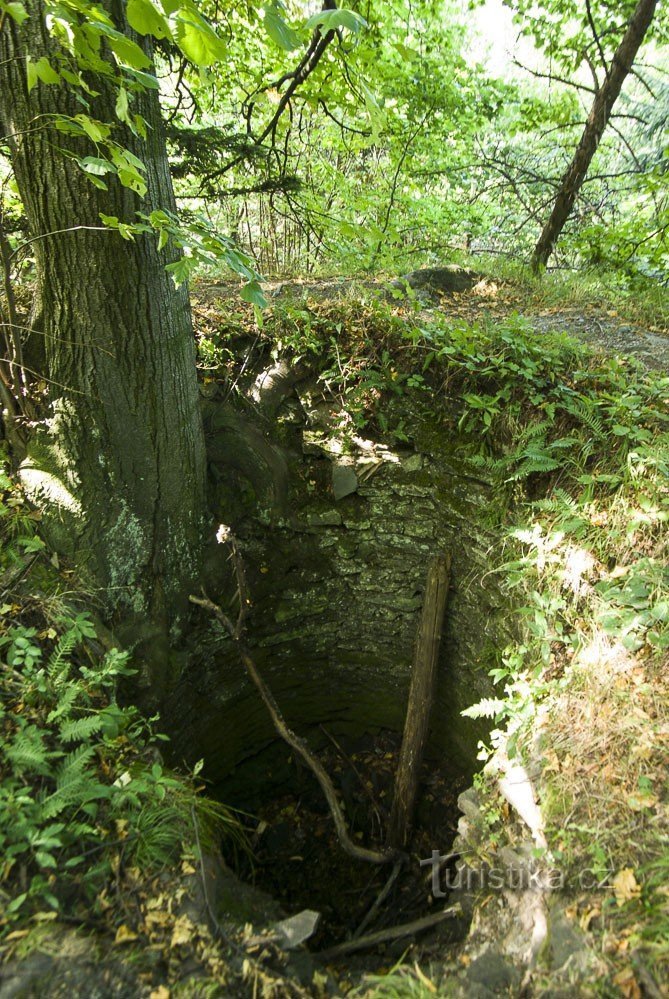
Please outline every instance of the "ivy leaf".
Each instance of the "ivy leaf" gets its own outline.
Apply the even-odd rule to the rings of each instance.
[[[151,35],[158,39],[163,39],[171,36],[170,26],[162,13],[148,0],[128,0],[126,12],[128,23],[139,35]]]

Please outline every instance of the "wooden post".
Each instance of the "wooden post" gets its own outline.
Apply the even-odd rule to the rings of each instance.
[[[437,664],[450,578],[450,554],[440,554],[433,559],[428,569],[424,601],[415,649],[405,725],[396,778],[394,796],[387,837],[388,846],[394,849],[403,848],[407,841],[412,819],[418,785],[419,773],[427,739],[430,714],[433,700]]]

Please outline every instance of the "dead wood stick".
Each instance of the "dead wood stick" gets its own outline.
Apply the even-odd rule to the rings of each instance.
[[[451,555],[445,553],[436,556],[429,565],[423,607],[415,649],[405,725],[396,778],[393,802],[386,841],[391,848],[400,849],[405,846],[410,829],[418,786],[420,769],[426,744],[436,676],[437,664],[450,578]]]
[[[326,950],[319,952],[315,955],[326,960],[346,955],[359,950],[371,948],[378,944],[398,939],[420,933],[437,925],[448,918],[455,918],[462,914],[459,903],[446,909],[411,922],[380,930],[363,937],[344,942]]]
[[[235,626],[219,606],[206,597],[201,598],[191,595],[189,599],[193,603],[208,610],[220,621],[236,642],[241,660],[249,676],[259,693],[272,719],[275,729],[281,737],[304,761],[319,782],[329,806],[339,841],[345,852],[354,858],[376,864],[383,864],[393,861],[397,856],[397,851],[391,849],[381,852],[362,847],[352,841],[349,835],[343,813],[332,782],[320,762],[311,752],[304,741],[289,728],[271,692],[264,682],[242,638],[240,628]]]
[[[353,939],[360,938],[369,925],[373,923],[381,907],[388,896],[394,884],[398,877],[403,865],[403,859],[401,856],[395,863],[390,875],[379,893],[377,897],[353,935]]]

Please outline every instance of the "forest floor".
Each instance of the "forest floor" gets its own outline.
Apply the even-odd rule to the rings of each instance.
[[[354,298],[379,297],[392,300],[398,312],[428,317],[436,311],[454,321],[473,324],[506,319],[514,315],[520,315],[536,333],[562,333],[575,338],[606,354],[615,353],[638,358],[650,369],[669,370],[669,321],[663,323],[661,315],[648,316],[632,302],[616,303],[617,308],[603,297],[584,302],[582,296],[550,295],[511,280],[486,277],[467,291],[444,294],[438,292],[422,293],[410,299],[388,293],[388,282],[380,279],[358,280],[350,278],[292,279],[264,282],[263,289],[271,302],[320,302]],[[207,301],[238,298],[239,287],[236,282],[209,284],[203,282],[195,289],[194,302],[196,313]]]

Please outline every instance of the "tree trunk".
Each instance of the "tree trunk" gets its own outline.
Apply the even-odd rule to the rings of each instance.
[[[604,84],[596,95],[581,139],[570,165],[563,178],[549,219],[544,227],[532,257],[532,267],[535,272],[545,266],[565,224],[571,213],[576,199],[598,146],[624,82],[629,73],[652,20],[658,0],[639,0],[623,38],[614,56]]]
[[[154,236],[140,236],[125,242],[116,231],[63,231],[79,226],[101,227],[100,212],[132,223],[136,210],[175,209],[157,90],[137,93],[133,107],[148,123],[148,138],[140,141],[118,122],[113,135],[147,165],[148,194],[142,199],[107,176],[108,192],[95,188],[61,148],[66,146],[84,156],[96,152],[50,127],[50,114],[75,115],[83,110],[67,86],[37,84],[30,94],[26,84],[26,54],[35,61],[54,52],[40,0],[28,0],[29,17],[20,28],[6,15],[0,33],[0,120],[9,136],[14,170],[34,242],[38,303],[43,319],[50,410],[22,472],[29,491],[51,507],[46,522],[52,536],[85,567],[108,609],[145,621],[164,634],[183,606],[198,570],[205,511],[205,459],[189,302],[186,289],[176,290],[164,266],[177,255],[158,251]],[[101,77],[92,81],[100,95],[91,99],[90,116],[104,122],[116,122],[113,88]],[[125,31],[121,13],[115,23]]]

